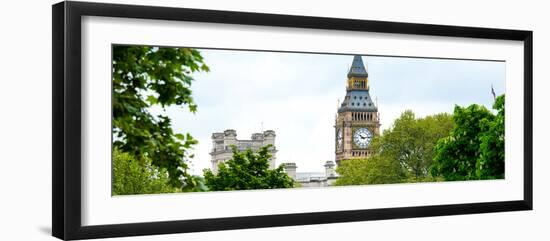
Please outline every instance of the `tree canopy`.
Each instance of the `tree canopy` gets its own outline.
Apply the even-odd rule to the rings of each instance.
[[[384,131],[382,135],[374,138],[371,147],[373,150],[373,155],[365,159],[341,160],[337,170],[340,176],[336,184],[340,185],[363,184],[377,184],[407,182],[434,181],[429,172],[434,154],[434,147],[438,140],[448,135],[454,124],[450,115],[443,113],[429,116],[422,118],[416,118],[412,111],[408,110],[401,114],[399,118],[394,121],[392,127]]]
[[[209,70],[198,51],[190,48],[162,48],[143,46],[113,46],[112,70],[113,106],[113,146],[141,161],[148,159],[153,165],[166,170],[169,174],[170,184],[174,187],[190,186],[193,181],[187,171],[186,159],[192,157],[189,150],[198,142],[190,134],[175,133],[171,127],[171,120],[168,116],[151,114],[150,107],[157,105],[163,108],[174,105],[181,106],[187,106],[190,112],[196,112],[197,106],[192,97],[191,86],[193,79],[190,73]]]
[[[429,167],[431,166],[436,142],[440,139],[448,135],[453,127],[452,117],[449,114],[443,113],[425,117],[426,118],[416,118],[412,111],[406,110],[399,118],[395,120],[392,127],[384,131],[378,146],[374,146],[381,156],[398,161],[410,178],[422,179],[429,175]]]
[[[476,164],[476,175],[481,179],[500,179],[504,178],[504,174],[505,168],[504,164],[505,158],[505,137],[504,132],[505,112],[504,108],[505,100],[505,96],[503,95],[497,98],[492,108],[498,112],[492,122],[484,122],[486,131],[480,134],[479,138],[480,140],[480,155]]]
[[[142,194],[151,194],[176,192],[177,189],[168,184],[169,180],[167,171],[151,165],[150,159],[146,158],[141,161],[136,160],[132,155],[122,152],[116,148],[113,151],[113,175],[112,194],[115,195]]]
[[[337,171],[340,176],[336,181],[336,185],[348,185],[371,184],[382,184],[399,183],[406,179],[406,175],[399,163],[381,155],[375,155],[366,159],[353,159],[341,161],[337,168]]]
[[[441,176],[446,180],[466,180],[487,179],[504,178],[504,95],[497,97],[493,107],[497,112],[496,116],[484,107],[479,105],[473,104],[467,107],[455,106],[453,118],[455,125],[449,136],[438,141],[436,148],[436,153],[431,171],[434,176]]]
[[[236,190],[266,189],[283,188],[290,188],[294,186],[294,182],[284,171],[282,165],[275,169],[269,170],[269,160],[271,157],[270,151],[271,145],[268,145],[261,148],[259,151],[255,152],[250,149],[242,151],[237,150],[233,145],[233,155],[231,159],[218,165],[218,171],[215,175],[210,169],[204,169],[204,175],[206,184],[211,191]]]

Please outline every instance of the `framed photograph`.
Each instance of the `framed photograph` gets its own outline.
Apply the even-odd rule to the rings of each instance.
[[[300,16],[79,2],[61,2],[53,6],[53,219],[53,235],[61,239],[82,239],[375,220],[525,210],[532,210],[532,32],[528,31]]]

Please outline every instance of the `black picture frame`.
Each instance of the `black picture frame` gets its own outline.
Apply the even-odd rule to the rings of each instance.
[[[61,2],[52,6],[53,25],[52,42],[52,90],[53,94],[52,145],[52,235],[61,239],[80,239],[159,234],[268,227],[375,220],[496,212],[526,210],[532,210],[533,199],[532,176],[533,69],[533,32],[529,31],[422,24],[298,16],[161,7],[81,2]],[[435,36],[465,37],[472,38],[523,41],[524,45],[524,174],[523,199],[497,202],[471,203],[410,207],[307,213],[173,221],[153,222],[122,224],[90,226],[82,226],[81,221],[81,88],[81,20],[82,16],[94,16],[220,23],[336,30],[343,30]]]

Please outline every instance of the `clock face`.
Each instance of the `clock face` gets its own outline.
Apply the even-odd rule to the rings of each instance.
[[[371,141],[372,137],[372,133],[366,128],[360,128],[356,129],[353,135],[353,140],[356,146],[357,146],[360,148],[367,148]]]
[[[338,128],[337,131],[336,136],[337,144],[337,148],[340,149],[341,149],[343,140],[342,129]]]

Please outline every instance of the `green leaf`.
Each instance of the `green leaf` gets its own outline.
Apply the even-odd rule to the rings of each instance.
[[[184,140],[185,138],[186,137],[182,134],[179,133],[174,135],[178,140]]]
[[[157,98],[151,95],[149,95],[146,100],[148,101],[150,105],[153,105],[158,103],[158,102]]]

